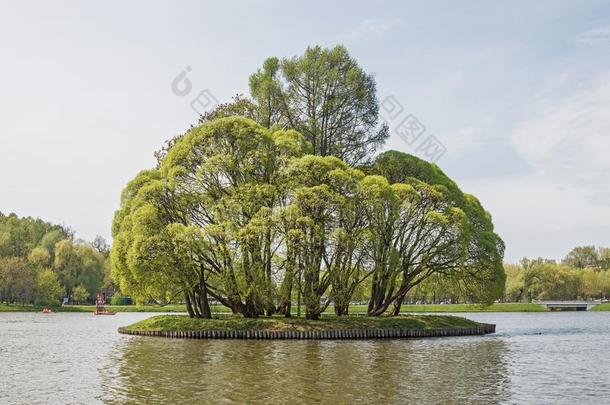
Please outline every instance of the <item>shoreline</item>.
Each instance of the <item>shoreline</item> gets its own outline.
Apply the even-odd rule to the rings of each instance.
[[[477,304],[424,304],[402,305],[401,314],[416,313],[439,313],[494,312],[547,312],[546,308],[538,304],[508,303],[498,303],[488,306],[484,306]],[[105,305],[107,309],[118,312],[186,313],[186,307],[181,304],[172,304],[167,306],[145,305]],[[44,306],[34,305],[14,305],[0,304],[0,312],[41,312]],[[95,309],[95,305],[68,305],[64,306],[48,306],[53,312],[93,312]],[[350,307],[350,314],[355,315],[362,316],[366,315],[366,305],[355,305]],[[218,305],[211,306],[213,312],[217,314],[231,314],[231,311],[226,307]],[[603,304],[598,310],[610,310],[610,305]],[[332,305],[324,314],[329,315],[333,314]],[[292,314],[296,316],[296,309]]]
[[[438,337],[481,335],[494,333],[496,325],[477,322],[461,317],[442,315],[406,315],[395,317],[324,317],[319,320],[311,320],[288,318],[264,318],[248,319],[235,317],[224,319],[195,319],[179,315],[158,315],[128,326],[119,328],[117,332],[128,335],[188,339],[227,339],[250,340],[287,340],[370,339]]]
[[[497,303],[490,306],[484,306],[477,304],[415,304],[402,306],[401,314],[418,313],[458,313],[503,312],[551,312],[541,305],[530,303]],[[122,312],[163,313],[186,313],[186,307],[181,304],[172,304],[167,306],[145,305],[106,305],[105,307],[111,311]],[[0,312],[41,312],[44,306],[32,305],[14,305],[0,304]],[[91,312],[95,311],[95,305],[69,305],[65,306],[47,306],[54,312]],[[350,315],[366,316],[366,305],[355,305],[350,308]],[[231,315],[231,311],[226,307],[218,305],[211,305],[212,312],[217,315]],[[594,307],[589,311],[610,311],[610,303],[603,303]],[[323,315],[333,315],[332,305]],[[292,313],[296,317],[296,309]]]

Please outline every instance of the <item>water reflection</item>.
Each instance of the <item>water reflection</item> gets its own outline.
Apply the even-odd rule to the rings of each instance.
[[[349,341],[205,341],[134,337],[117,341],[107,362],[100,370],[102,378],[102,401],[110,403],[136,402],[140,403],[195,402],[217,403],[221,402],[302,403],[320,402],[327,403],[379,402],[386,403],[495,403],[506,402],[509,396],[509,374],[506,362],[507,350],[505,342],[495,337],[477,337],[421,340]]]
[[[109,403],[288,403],[349,403],[354,402],[409,403],[518,403],[591,404],[609,403],[610,389],[608,338],[610,334],[610,316],[603,312],[558,313],[486,313],[464,314],[477,321],[497,323],[497,333],[490,336],[419,340],[295,342],[198,341],[130,337],[116,333],[118,327],[136,322],[152,314],[124,313],[111,317],[95,317],[90,314],[60,313],[50,315],[22,313],[0,313],[0,404]]]

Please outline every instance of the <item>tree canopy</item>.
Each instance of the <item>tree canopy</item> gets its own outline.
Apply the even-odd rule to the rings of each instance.
[[[238,94],[229,102],[220,104],[200,117],[199,124],[230,116],[240,116],[252,119],[265,128],[292,129],[300,132],[311,145],[311,154],[322,156],[336,156],[352,166],[368,162],[389,136],[388,126],[380,120],[374,75],[365,72],[343,46],[328,48],[312,45],[301,55],[288,58],[271,57],[264,61],[263,66],[249,77],[250,98]],[[171,148],[183,135],[179,135],[170,139],[155,155],[159,163]]]
[[[502,294],[504,279],[502,265],[503,243],[494,232],[490,216],[473,196],[465,194],[435,166],[401,153],[383,154],[373,164],[357,169],[335,156],[314,156],[312,142],[296,131],[262,126],[248,118],[232,116],[212,120],[192,129],[169,148],[158,168],[142,172],[125,187],[113,225],[114,242],[111,257],[115,276],[123,292],[131,294],[141,301],[151,299],[167,301],[182,294],[191,316],[211,317],[209,301],[213,299],[248,317],[280,312],[290,317],[293,299],[303,300],[308,318],[316,319],[332,302],[338,315],[347,314],[349,302],[364,283],[370,280],[369,315],[381,315],[392,303],[397,314],[400,304],[411,289],[432,276],[441,276],[463,286],[469,295],[483,301],[493,300]]]
[[[0,302],[27,304],[35,302],[46,305],[57,304],[62,296],[71,297],[75,288],[79,288],[80,298],[86,295],[92,297],[101,290],[106,260],[93,246],[81,241],[77,242],[73,241],[73,232],[68,228],[28,217],[21,218],[14,214],[4,215],[0,212]],[[98,244],[108,246],[99,239]]]
[[[380,121],[374,76],[366,73],[342,45],[329,49],[314,46],[291,58],[268,58],[249,79],[250,98],[239,95],[200,116],[199,125],[168,141],[157,154],[157,168],[143,171],[126,186],[113,225],[114,242],[111,254],[114,274],[123,291],[141,300],[169,301],[183,294],[190,316],[209,317],[211,298],[248,317],[279,312],[290,317],[292,302],[304,303],[307,318],[316,319],[332,303],[338,316],[346,314],[355,295],[369,297],[369,315],[379,315],[392,306],[395,314],[410,291],[428,280],[440,280],[471,300],[490,302],[502,294],[505,280],[502,264],[504,244],[494,231],[491,217],[474,196],[466,194],[435,165],[393,150],[372,158],[388,136],[388,127]]]
[[[563,261],[566,265],[576,268],[583,269],[587,268],[600,269],[610,269],[610,248],[590,246],[578,246],[571,250],[566,256]]]
[[[266,60],[261,68],[251,76],[249,81],[251,95],[256,104],[260,123],[267,127],[278,124],[297,130],[311,143],[314,155],[338,157],[350,164],[358,164],[370,158],[389,136],[387,125],[380,123],[375,80],[373,76],[364,72],[355,59],[350,56],[346,48],[342,46],[326,49],[319,46],[307,47],[303,55],[280,59],[273,57]]]
[[[536,299],[559,299],[566,300],[585,299],[597,299],[610,296],[610,247],[578,246],[573,249],[567,254],[562,262],[542,258],[532,259],[524,258],[517,264],[505,264],[505,270],[507,277],[505,299],[512,301],[530,301]]]

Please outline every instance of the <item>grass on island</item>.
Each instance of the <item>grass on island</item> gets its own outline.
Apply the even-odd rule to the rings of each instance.
[[[383,316],[379,317],[350,316],[346,317],[324,316],[319,320],[307,320],[303,318],[288,318],[276,317],[251,319],[236,316],[211,319],[194,319],[184,315],[158,315],[125,327],[126,330],[136,331],[193,331],[210,330],[243,331],[317,331],[359,329],[431,329],[476,327],[478,323],[465,318],[445,315],[403,315],[396,317]]]
[[[402,305],[402,313],[421,312],[439,313],[446,312],[546,312],[546,308],[538,304],[516,303],[495,303],[490,306],[486,306],[475,304],[455,304],[407,305]],[[165,306],[147,305],[106,305],[107,309],[119,312],[152,312],[175,313],[186,313],[186,307],[182,304],[173,304]],[[38,312],[42,311],[43,306],[29,305],[14,305],[0,304],[0,312]],[[65,306],[55,306],[49,307],[56,312],[92,312],[96,309],[94,305],[67,305]],[[366,305],[355,305],[350,307],[350,313],[359,315],[366,314],[367,309]],[[211,306],[213,313],[231,313],[229,308],[219,305]],[[606,310],[610,311],[610,304],[604,304],[594,308],[594,310]],[[331,305],[325,313],[333,315],[334,309]],[[296,313],[296,309],[293,309],[293,313]],[[304,314],[304,307],[302,311]]]

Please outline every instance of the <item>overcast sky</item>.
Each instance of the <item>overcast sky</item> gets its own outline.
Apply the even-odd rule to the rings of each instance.
[[[455,1],[315,2],[253,1],[249,2],[57,1],[3,1],[0,10],[0,210],[72,226],[79,237],[91,240],[97,233],[109,239],[111,222],[123,186],[140,170],[154,165],[153,153],[167,139],[184,131],[198,116],[189,103],[207,89],[218,101],[227,101],[234,93],[247,93],[247,78],[269,56],[290,56],[302,53],[309,44],[328,46],[344,44],[365,70],[376,74],[380,101],[391,95],[405,110],[389,122],[395,130],[402,117],[412,113],[447,149],[437,164],[466,191],[477,195],[492,214],[497,231],[507,244],[506,259],[513,262],[524,256],[562,258],[572,246],[587,244],[610,245],[610,5],[603,1]],[[193,88],[183,97],[172,91],[172,81],[183,71]],[[395,131],[386,147],[414,153],[419,144],[407,144]]]

